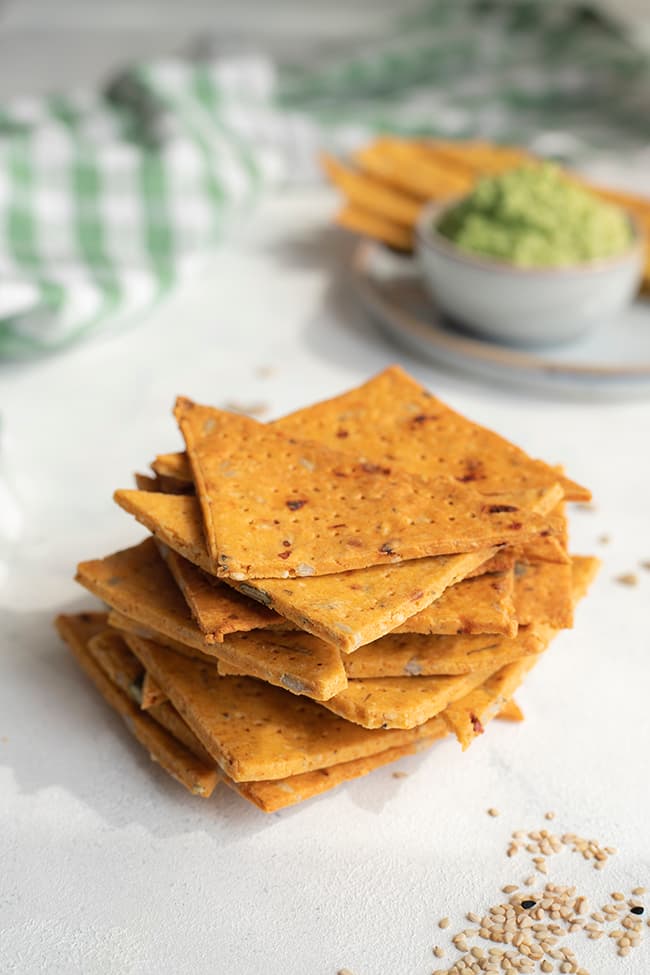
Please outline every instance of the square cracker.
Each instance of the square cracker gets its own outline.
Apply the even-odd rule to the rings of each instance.
[[[428,392],[398,366],[391,366],[362,385],[341,395],[305,408],[274,421],[271,425],[289,435],[317,441],[352,454],[362,460],[382,464],[394,464],[419,475],[429,477],[442,473],[472,484],[480,491],[488,494],[533,487],[550,486],[559,480],[567,500],[586,501],[591,498],[591,492],[544,462],[530,458],[526,453],[497,434],[462,416]],[[152,466],[157,474],[173,477],[191,487],[192,475],[186,455],[169,453],[158,456]]]
[[[388,633],[415,613],[429,605],[443,593],[447,587],[461,580],[495,553],[495,548],[481,552],[414,560],[390,566],[376,566],[328,576],[294,579],[253,581],[233,584],[243,593],[261,602],[298,626],[332,644],[345,653]],[[206,571],[210,569],[210,560],[204,541],[200,506],[196,498],[125,490],[115,493],[115,500],[166,545]],[[532,506],[546,505],[549,491],[524,493],[521,500]]]
[[[174,640],[209,654],[216,655],[246,670],[255,666],[261,678],[297,693],[304,693],[319,699],[332,695],[345,687],[348,681],[337,649],[310,634],[299,632],[277,632],[260,630],[231,635],[216,647],[206,642],[159,554],[154,539],[148,538],[137,546],[113,554],[104,559],[79,563],[76,580],[115,609],[145,627],[162,632]]]
[[[218,771],[212,766],[206,766],[146,714],[142,712],[128,696],[108,678],[87,649],[88,640],[106,627],[106,614],[92,614],[84,613],[77,616],[61,615],[56,618],[55,626],[81,667],[111,707],[123,718],[128,728],[149,753],[150,757],[192,793],[206,798],[211,795],[219,779]]]
[[[477,634],[498,634],[508,636],[516,635],[518,623],[512,596],[514,587],[514,566],[504,572],[486,574],[470,579],[466,579],[446,589],[442,596],[428,607],[411,617],[393,632],[430,635]]]
[[[165,691],[173,705],[220,767],[235,781],[278,779],[372,755],[393,747],[400,747],[439,733],[440,723],[433,721],[411,730],[386,730],[370,731],[335,715],[307,698],[295,696],[269,684],[250,678],[220,677],[214,667],[181,656],[148,640],[129,635],[127,639],[132,650]]]
[[[529,509],[514,504],[489,502],[471,487],[446,476],[424,479],[391,466],[352,461],[348,456],[317,443],[298,440],[254,419],[198,405],[181,397],[174,410],[184,437],[202,510],[207,547],[213,563],[212,574],[236,580],[322,575],[430,556],[465,553],[549,534],[547,522]]]

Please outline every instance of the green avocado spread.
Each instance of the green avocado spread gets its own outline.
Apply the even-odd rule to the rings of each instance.
[[[632,244],[632,229],[623,210],[601,200],[592,193],[566,178],[554,164],[539,165],[528,165],[479,181],[471,194],[444,214],[437,226],[438,232],[463,250],[523,267],[553,267],[588,262],[617,255],[625,251]]]

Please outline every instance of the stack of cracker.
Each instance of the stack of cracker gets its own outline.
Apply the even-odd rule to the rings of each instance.
[[[179,398],[175,411],[187,452],[157,456],[152,465],[154,476],[137,475],[138,490],[117,490],[114,500],[152,533],[136,546],[78,566],[77,580],[105,603],[109,611],[57,617],[57,628],[85,671],[157,762],[196,795],[209,796],[219,780],[265,811],[278,810],[418,750],[451,733],[465,749],[494,716],[521,719],[512,695],[560,629],[572,626],[573,609],[596,571],[596,559],[568,556],[565,501],[587,501],[591,494],[562,473],[453,411],[395,366],[350,392],[268,424]]]

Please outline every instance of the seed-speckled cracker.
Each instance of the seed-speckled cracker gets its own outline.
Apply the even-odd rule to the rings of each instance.
[[[508,502],[487,500],[471,487],[446,476],[424,479],[402,472],[399,467],[351,460],[346,455],[316,443],[297,440],[252,419],[179,399],[175,411],[186,445],[203,514],[207,546],[213,562],[212,574],[236,580],[297,577],[328,574],[430,556],[463,553],[549,534],[547,522],[531,510]]]
[[[208,643],[222,642],[226,634],[275,627],[290,628],[289,624],[277,614],[257,602],[243,596],[231,587],[209,575],[160,541],[158,547],[161,555],[184,597],[192,614]]]
[[[464,750],[483,729],[486,722],[502,709],[528,673],[535,665],[558,631],[540,616],[531,624],[531,630],[535,630],[541,642],[540,652],[508,664],[487,680],[484,685],[476,689],[465,697],[457,700],[446,710],[443,716],[451,731],[456,734]],[[599,560],[592,557],[573,556],[571,564],[572,601],[574,605],[584,596],[599,567]]]
[[[155,721],[169,732],[173,737],[187,748],[192,754],[209,767],[215,767],[215,762],[173,706],[167,699],[149,708],[148,713]]]
[[[502,720],[516,722],[522,722],[524,719],[524,713],[513,697],[505,703],[497,715],[497,719]]]
[[[165,700],[166,696],[162,690],[157,684],[151,675],[145,672],[142,682],[141,697],[140,705],[143,710],[149,710]]]
[[[518,562],[515,567],[516,583],[514,595],[515,610],[520,625],[525,626],[533,622],[546,623],[555,629],[570,628],[573,624],[573,611],[574,603],[572,587],[572,566],[542,562],[533,564]]]
[[[78,663],[108,703],[124,720],[128,728],[149,753],[150,757],[193,794],[206,798],[211,795],[219,779],[219,773],[215,767],[206,765],[200,761],[145,713],[116,685],[106,675],[87,650],[88,640],[106,626],[106,614],[79,614],[78,616],[60,615],[54,620],[57,630],[74,655]],[[88,620],[92,615],[98,618],[93,621]]]
[[[447,727],[441,720],[437,730],[432,731],[428,739],[419,741],[409,745],[391,748],[376,754],[278,780],[241,782],[237,783],[224,776],[224,783],[266,813],[271,813],[316,796],[347,781],[363,776],[376,769],[398,760],[432,744],[447,733]]]
[[[76,580],[119,612],[146,627],[164,633],[173,639],[209,654],[218,655],[227,661],[248,671],[253,667],[261,678],[296,693],[301,693],[321,699],[331,696],[347,686],[347,680],[340,656],[336,648],[309,634],[300,632],[255,631],[231,635],[218,645],[207,644],[159,554],[154,539],[148,538],[138,546],[112,554],[105,559],[79,563]]]
[[[526,453],[497,434],[462,416],[424,389],[398,366],[391,366],[362,385],[341,395],[294,412],[270,424],[290,436],[315,440],[373,463],[394,465],[425,477],[442,473],[472,484],[483,493],[507,492],[529,487],[550,486],[559,480],[567,500],[584,501],[591,499],[590,491],[566,477],[549,464],[530,458]],[[189,487],[192,477],[186,456],[182,454],[164,454],[157,457],[152,466],[157,473],[178,477]]]
[[[408,561],[389,566],[376,566],[334,575],[297,579],[252,581],[234,584],[246,595],[258,600],[298,626],[332,644],[347,653],[386,634],[439,597],[447,587],[463,579],[494,554],[494,548],[483,552]],[[208,572],[210,561],[204,542],[200,507],[197,498],[121,490],[115,493],[116,502],[157,536],[159,540]],[[546,504],[547,491],[517,494],[523,503],[533,506]]]
[[[85,642],[86,650],[109,679],[128,695],[132,700],[141,705],[142,699],[142,689],[144,678],[144,670],[139,662],[130,651],[121,635],[108,627]]]
[[[516,636],[518,623],[512,596],[514,585],[514,566],[508,570],[500,573],[485,574],[472,579],[466,579],[446,589],[442,596],[428,607],[411,617],[393,632],[402,633],[447,635],[464,633],[499,634],[507,636]]]
[[[321,705],[350,722],[357,723],[368,729],[388,728],[393,729],[410,729],[422,724],[439,714],[453,701],[463,696],[490,677],[492,669],[483,670],[459,675],[420,677],[409,676],[350,680],[346,689]]]
[[[279,779],[375,754],[390,748],[403,746],[439,733],[439,722],[428,722],[412,731],[386,730],[370,731],[338,717],[307,698],[295,696],[273,686],[251,678],[220,677],[215,668],[183,657],[152,642],[135,637],[127,637],[130,647],[163,688],[174,706],[221,768],[236,781]]]

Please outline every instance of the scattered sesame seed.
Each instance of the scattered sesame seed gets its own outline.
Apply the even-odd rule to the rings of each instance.
[[[599,535],[597,540],[599,543],[604,545],[609,544],[611,540],[611,536],[606,533],[602,533],[604,534]]]
[[[487,811],[488,815],[492,817],[497,817],[500,815],[499,810],[493,807],[490,807]]]
[[[433,950],[433,954],[437,957],[440,958],[444,957],[445,951],[444,953],[444,949],[440,946],[435,946]]]
[[[647,892],[646,888],[642,886],[637,886],[639,887],[635,887],[632,891],[633,896],[640,896],[646,893]]]
[[[554,819],[556,814],[552,811],[549,811],[545,813],[545,819],[548,820],[552,820]]]
[[[624,894],[620,892],[612,892],[611,896],[614,901],[618,901],[618,902],[626,900],[625,899]]]
[[[650,560],[643,560],[638,564],[644,569],[648,571],[650,571]]]
[[[402,779],[408,777],[408,773],[404,771],[399,770],[392,772],[392,777],[395,779]]]
[[[630,912],[635,915],[641,915],[645,912],[643,906],[639,905],[636,905],[630,908]]]
[[[438,923],[439,928],[444,929],[448,927],[450,923],[450,921],[449,917],[443,917]]]
[[[507,893],[507,894],[512,893],[518,890],[518,885],[514,884],[508,884],[502,888],[502,892]]]

